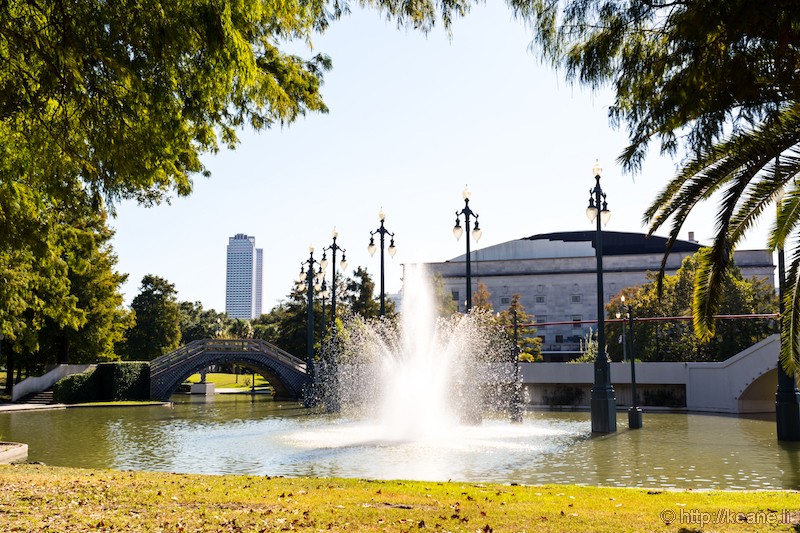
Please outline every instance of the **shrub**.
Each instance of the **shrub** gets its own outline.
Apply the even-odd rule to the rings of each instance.
[[[68,404],[104,401],[147,400],[150,395],[149,362],[110,362],[98,364],[95,369],[81,374],[76,374],[65,377],[54,386],[54,402]]]
[[[54,401],[58,403],[71,404],[95,401],[98,395],[98,383],[93,370],[78,374],[74,374],[61,379],[54,385],[53,394]]]
[[[146,400],[150,397],[149,362],[110,362],[98,364],[95,372],[98,382],[98,401]]]

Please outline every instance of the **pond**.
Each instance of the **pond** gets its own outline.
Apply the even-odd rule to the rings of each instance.
[[[0,439],[28,443],[30,461],[40,461],[48,465],[194,473],[342,477],[535,484],[552,483],[636,487],[665,487],[707,489],[800,489],[800,444],[780,444],[775,437],[775,421],[695,414],[645,413],[643,430],[627,430],[625,412],[618,415],[618,433],[592,437],[588,412],[527,412],[523,424],[512,424],[504,418],[485,418],[480,425],[455,425],[434,433],[393,435],[378,423],[368,420],[316,413],[292,403],[277,402],[265,396],[219,395],[213,398],[176,396],[172,407],[101,407],[32,412],[0,413]]]

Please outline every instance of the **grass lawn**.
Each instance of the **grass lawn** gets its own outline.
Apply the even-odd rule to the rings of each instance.
[[[545,532],[720,531],[797,531],[800,518],[800,492],[707,492],[616,489],[552,485],[544,486],[511,486],[488,484],[233,476],[212,476],[58,468],[39,465],[0,466],[0,531],[121,531],[154,532],[232,531],[243,532],[276,531],[420,531],[499,532],[541,531]]]
[[[249,373],[245,374],[206,373],[206,381],[214,384],[216,388],[233,388],[250,389],[252,384],[253,375]],[[256,373],[255,378],[255,386],[257,389],[269,386],[268,382],[260,375]],[[194,374],[185,381],[192,383],[199,383],[201,380],[200,374]]]

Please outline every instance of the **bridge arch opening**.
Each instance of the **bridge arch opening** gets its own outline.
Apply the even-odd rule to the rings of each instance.
[[[747,387],[741,394],[738,399],[739,412],[744,413],[775,412],[775,396],[777,388],[777,367],[769,370],[757,378],[751,383]]]
[[[186,368],[183,372],[174,374],[173,384],[169,386],[168,397],[175,393],[180,385],[186,381],[189,377],[215,365],[236,365],[247,369],[262,376],[269,384],[272,388],[274,392],[273,397],[277,399],[294,399],[295,397],[275,370],[265,365],[260,361],[249,360],[243,357],[221,356],[216,359],[211,359],[206,362],[192,366]]]

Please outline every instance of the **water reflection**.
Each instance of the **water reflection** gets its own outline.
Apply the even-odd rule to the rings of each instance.
[[[226,474],[287,475],[513,482],[529,484],[568,483],[611,486],[746,489],[800,489],[800,444],[779,444],[775,437],[774,421],[704,415],[648,414],[645,429],[626,431],[624,412],[618,419],[619,432],[592,438],[588,413],[528,413],[524,423],[516,426],[501,419],[487,419],[481,426],[454,426],[419,439],[389,438],[379,423],[311,413],[294,404],[244,396],[220,396],[209,402],[183,397],[172,407],[71,409],[59,411],[0,413],[0,438],[29,443],[29,460],[64,466]]]

